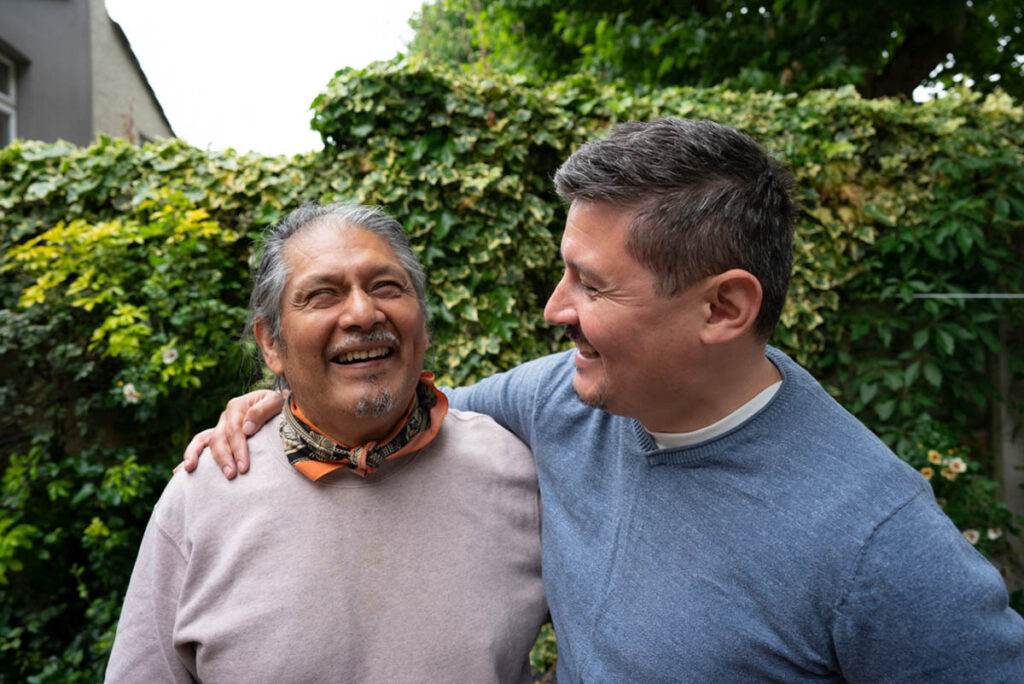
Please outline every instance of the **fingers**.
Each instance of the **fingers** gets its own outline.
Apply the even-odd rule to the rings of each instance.
[[[233,479],[238,472],[245,472],[236,465],[236,456],[240,449],[245,455],[246,471],[248,467],[248,461],[247,444],[243,434],[240,441],[231,437],[232,426],[234,423],[236,432],[240,432],[241,419],[237,415],[237,409],[232,415],[231,408],[231,401],[220,417],[209,444],[212,457],[227,479]],[[233,398],[232,403],[239,400]]]
[[[270,390],[258,390],[231,400],[222,414],[213,440],[210,447],[215,460],[229,480],[237,473],[246,473],[249,467],[249,456],[247,444],[247,438],[255,433],[269,420],[280,411],[282,400],[279,394]]]
[[[214,428],[209,428],[196,434],[188,444],[184,453],[183,460],[173,471],[176,472],[183,467],[186,472],[192,472],[197,467],[200,454],[209,444],[212,436],[214,432]]]
[[[183,461],[174,472],[182,468],[191,473],[197,466],[200,455],[208,446],[212,457],[227,479],[233,479],[237,474],[247,472],[249,465],[247,438],[254,434],[280,411],[283,404],[282,394],[269,390],[258,390],[230,400],[219,418],[217,426],[198,433],[190,442],[186,449]]]
[[[283,406],[284,398],[280,393],[267,390],[260,393],[255,392],[251,395],[261,394],[249,407],[244,417],[243,430],[249,437],[280,412]]]

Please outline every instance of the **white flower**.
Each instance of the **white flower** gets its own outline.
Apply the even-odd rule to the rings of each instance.
[[[963,535],[966,540],[973,545],[977,544],[980,538],[980,535],[978,531],[973,529],[969,529],[962,532]]]
[[[171,347],[164,351],[162,355],[162,361],[165,365],[172,363],[179,358],[179,354],[176,348]]]
[[[949,468],[952,472],[957,473],[964,473],[967,469],[967,465],[961,458],[957,457],[952,459],[949,463]]]
[[[127,402],[131,404],[136,404],[140,401],[141,396],[132,383],[127,383],[122,388],[122,392]]]
[[[988,528],[986,535],[989,540],[996,540],[1002,536],[1002,530],[998,528]]]

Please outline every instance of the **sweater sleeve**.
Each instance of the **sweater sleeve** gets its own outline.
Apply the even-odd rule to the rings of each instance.
[[[146,683],[157,682],[190,682],[195,681],[174,647],[173,634],[180,591],[187,566],[187,560],[181,541],[183,534],[174,532],[173,525],[181,522],[182,492],[172,479],[156,507],[147,526],[123,605],[105,678],[106,682]]]
[[[864,546],[849,589],[838,608],[834,629],[836,651],[843,677],[850,682],[1024,682],[1024,619],[1009,607],[1005,584],[997,571],[965,539],[936,506],[929,491],[921,492],[879,525]]]
[[[453,407],[485,414],[494,418],[497,423],[516,434],[526,445],[531,445],[533,417],[539,406],[539,394],[553,383],[553,374],[563,354],[556,354],[526,363],[510,370],[487,378],[472,386],[445,390]]]

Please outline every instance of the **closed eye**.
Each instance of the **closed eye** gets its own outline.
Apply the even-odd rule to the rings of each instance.
[[[374,285],[373,290],[374,294],[388,297],[401,295],[407,290],[404,284],[397,281],[387,280],[378,282]]]
[[[306,298],[307,303],[315,308],[326,307],[332,305],[335,300],[336,302],[336,295],[333,290],[325,289],[320,289],[309,293]]]

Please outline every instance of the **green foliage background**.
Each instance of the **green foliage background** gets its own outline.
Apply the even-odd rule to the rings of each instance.
[[[428,270],[433,324],[430,364],[445,383],[466,383],[563,346],[560,334],[544,325],[540,311],[558,272],[557,245],[565,215],[550,186],[554,170],[578,145],[621,121],[666,115],[709,118],[746,130],[788,164],[798,180],[800,211],[791,297],[773,343],[793,355],[917,468],[930,449],[963,459],[965,471],[932,480],[957,524],[980,535],[978,548],[1004,569],[1013,561],[1007,541],[1014,519],[993,492],[982,435],[989,405],[998,398],[986,372],[1003,324],[1014,375],[1024,376],[1021,302],[993,300],[917,299],[920,294],[1018,291],[1024,279],[1024,174],[1022,109],[1004,96],[961,93],[921,105],[862,99],[852,88],[783,96],[686,87],[628,92],[586,80],[555,81],[539,88],[515,76],[481,76],[395,61],[338,73],[315,103],[314,127],[324,137],[324,152],[284,159],[200,151],[173,140],[139,147],[106,138],[88,148],[18,142],[0,151],[0,331],[2,482],[0,505],[0,681],[92,681],[102,673],[135,551],[150,510],[191,432],[214,422],[225,400],[262,376],[240,341],[252,245],[261,229],[307,199],[343,199],[384,205],[406,226]]]
[[[855,85],[864,97],[909,96],[918,85],[953,85],[966,76],[982,91],[1001,89],[1019,99],[1024,93],[1024,65],[1019,57],[1024,51],[1024,13],[1016,0],[871,0],[853,3],[842,0],[776,0],[750,3],[745,0],[663,0],[645,3],[627,0],[438,0],[424,4],[411,23],[417,29],[408,51],[432,62],[473,69],[525,74],[537,82],[582,74],[631,87],[635,84],[709,86],[805,93],[813,89]]]

